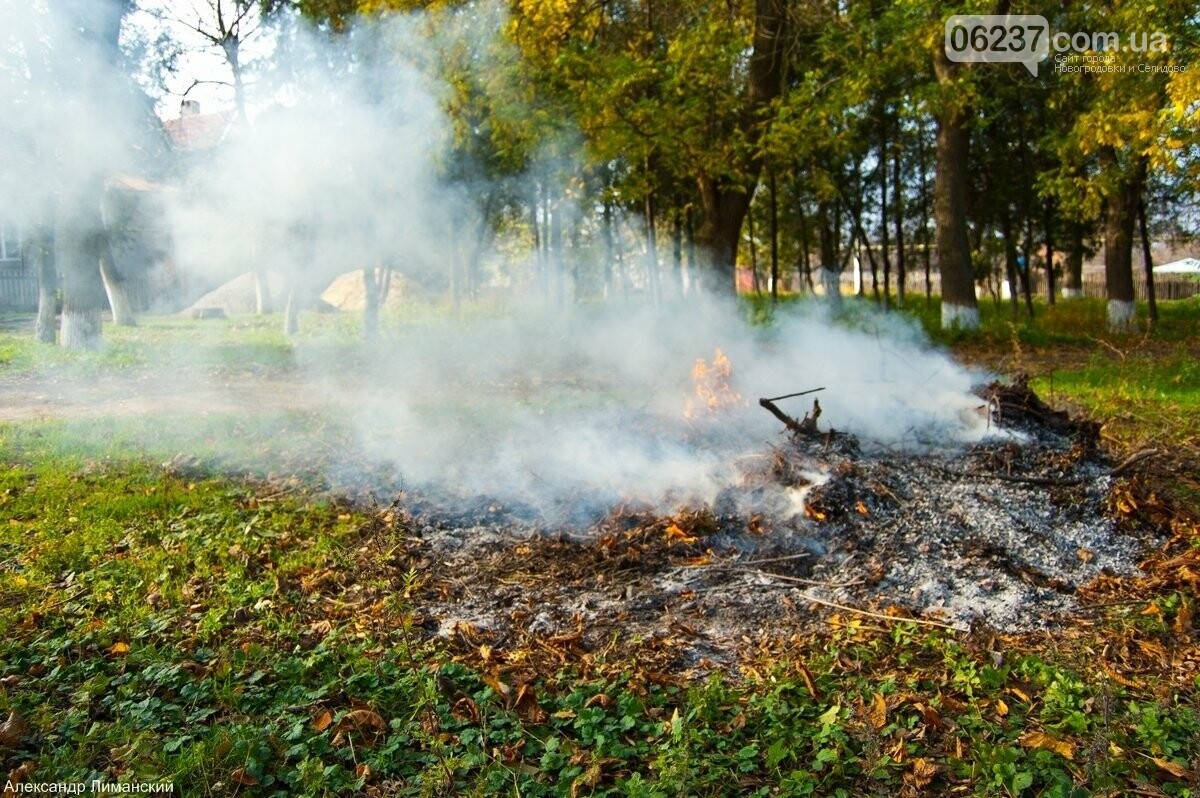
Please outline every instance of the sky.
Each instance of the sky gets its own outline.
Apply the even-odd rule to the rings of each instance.
[[[156,111],[163,120],[179,117],[183,97],[200,102],[202,113],[226,110],[234,106],[231,72],[223,52],[194,28],[215,31],[216,21],[213,4],[220,2],[225,10],[233,6],[232,0],[139,0],[137,9],[126,21],[128,28],[123,35],[127,42],[131,37],[151,42],[166,34],[177,48],[174,74],[165,74],[161,82],[148,71],[143,76],[144,88],[158,100]],[[254,71],[275,50],[277,35],[269,26],[254,31],[242,45],[241,56],[243,64],[249,71],[250,94],[253,95]],[[150,47],[142,59],[152,61],[164,53],[161,49]]]

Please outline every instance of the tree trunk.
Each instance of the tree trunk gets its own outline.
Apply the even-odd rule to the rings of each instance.
[[[1056,303],[1056,299],[1053,232],[1054,214],[1054,206],[1052,201],[1047,200],[1044,206],[1043,224],[1045,237],[1045,252],[1047,283],[1047,298],[1048,304],[1053,307]]]
[[[99,202],[101,192],[98,186],[94,191],[83,190],[79,199],[64,199],[60,201],[56,235],[56,257],[62,276],[63,309],[61,322],[60,343],[64,348],[75,349],[98,348],[102,342],[102,313],[108,302],[99,268],[101,244],[103,233]]]
[[[759,278],[759,273],[753,212],[752,209],[747,215],[749,247],[751,266],[752,285],[753,291],[756,295],[761,295],[761,288]]]
[[[1001,232],[1004,244],[1006,281],[1011,304],[1012,318],[1015,323],[1019,318],[1019,304],[1017,282],[1017,248],[1013,237],[1012,222],[1010,212],[1006,205],[1001,221],[1002,228]]]
[[[615,245],[614,238],[612,201],[606,198],[603,203],[602,228],[604,247],[603,282],[603,294],[605,299],[610,299],[615,292],[614,277]]]
[[[1135,318],[1135,299],[1132,269],[1132,247],[1133,229],[1141,193],[1143,171],[1139,169],[1132,173],[1123,175],[1115,189],[1107,198],[1104,211],[1104,221],[1106,294],[1108,302],[1108,325],[1111,331],[1126,331],[1132,328]],[[1112,168],[1117,168],[1115,156],[1109,151],[1101,158]]]
[[[765,110],[781,95],[785,45],[784,31],[788,0],[755,0],[753,48],[749,58],[746,83],[737,135],[743,140],[745,147],[739,147],[736,168],[728,170],[745,176],[736,181],[728,177],[702,174],[697,180],[705,218],[696,236],[708,264],[706,287],[719,293],[736,295],[735,272],[738,240],[763,164],[762,154],[758,144],[766,128]]]
[[[113,317],[114,325],[130,327],[137,326],[136,313],[131,299],[129,295],[127,282],[121,277],[116,267],[109,247],[101,247],[104,251],[99,260],[100,273]]]
[[[1032,301],[1032,283],[1033,227],[1032,217],[1028,212],[1028,208],[1026,208],[1025,222],[1026,226],[1022,254],[1024,265],[1020,275],[1022,291],[1029,319],[1034,318],[1034,309]]]
[[[372,342],[378,339],[379,325],[379,314],[381,301],[380,292],[380,284],[373,267],[363,267],[362,274],[364,293],[363,335],[365,341]]]
[[[656,307],[660,305],[661,299],[661,290],[659,282],[655,199],[653,191],[648,191],[643,198],[643,211],[646,240],[645,264],[648,290],[652,305]]]
[[[903,229],[904,215],[904,208],[903,185],[901,179],[901,172],[899,146],[893,149],[893,178],[894,218],[897,261],[897,301],[899,306],[903,307],[905,302],[907,273],[905,242]]]
[[[683,201],[677,198],[672,215],[672,261],[675,289],[679,297],[685,296],[686,288],[683,267],[684,212],[680,206]]]
[[[773,304],[778,302],[780,273],[779,268],[778,235],[778,217],[777,182],[774,168],[769,171],[769,184],[770,198],[769,213],[770,217],[769,224],[771,276],[771,296]]]
[[[1158,311],[1154,279],[1151,241],[1149,237],[1145,202],[1143,198],[1138,204],[1138,223],[1142,247],[1143,261],[1147,291],[1148,310],[1151,324],[1158,324]]]
[[[838,258],[836,237],[831,216],[831,210],[829,201],[818,201],[817,216],[820,255],[821,281],[827,300],[836,306],[841,305],[840,274],[841,270]]]
[[[563,230],[563,200],[560,188],[553,191],[552,198],[547,207],[547,211],[550,215],[548,220],[549,242],[551,248],[552,280],[552,293],[555,306],[561,308],[565,307],[566,299],[566,290],[565,281],[566,273],[565,252]]]
[[[288,292],[283,321],[283,331],[285,335],[290,337],[298,332],[299,328],[298,322],[301,302],[300,301],[299,292],[295,287],[291,287]]]
[[[1084,256],[1084,225],[1076,221],[1071,223],[1070,230],[1071,237],[1070,246],[1067,256],[1065,275],[1065,284],[1062,292],[1063,298],[1079,298],[1083,296],[1082,276]]]
[[[891,268],[889,230],[888,193],[888,166],[887,151],[888,147],[887,126],[887,115],[885,110],[882,114],[881,128],[882,132],[879,153],[880,225],[881,257],[883,269],[883,296],[885,309],[891,309]]]
[[[929,231],[929,200],[927,188],[927,170],[924,122],[922,122],[918,135],[918,145],[919,183],[920,193],[919,197],[921,240],[923,255],[926,307],[930,306],[932,302],[931,253],[931,243]]]
[[[969,134],[966,111],[949,103],[937,112],[936,165],[934,196],[934,212],[939,265],[942,287],[942,328],[961,327],[965,329],[978,329],[979,316],[968,236],[967,211],[969,175]],[[952,64],[942,49],[937,48],[934,59],[934,68],[938,83],[943,92],[953,92],[960,65]]]
[[[46,229],[40,226],[33,232],[28,250],[38,282],[38,307],[35,325],[35,340],[42,343],[52,344],[56,343],[57,302],[58,279],[51,246],[51,238]]]
[[[968,236],[966,209],[968,178],[968,148],[969,134],[961,114],[946,112],[938,117],[934,211],[942,300],[941,324],[943,328],[978,329],[979,317]]]
[[[273,304],[269,282],[269,277],[267,271],[263,269],[256,269],[252,271],[255,288],[255,311],[257,315],[265,315],[273,312]]]
[[[811,273],[810,244],[810,235],[805,210],[804,203],[797,203],[799,227],[800,247],[800,258],[798,264],[801,291],[806,290],[811,294],[814,290]]]

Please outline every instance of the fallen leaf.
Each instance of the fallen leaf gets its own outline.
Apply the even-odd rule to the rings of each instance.
[[[1151,757],[1153,763],[1163,770],[1169,773],[1175,778],[1188,780],[1192,780],[1192,773],[1186,768],[1177,764],[1161,758],[1155,757]]]
[[[0,746],[8,748],[15,748],[19,743],[22,737],[28,729],[28,725],[22,716],[15,711],[11,711],[6,721],[0,725]]]
[[[1009,709],[1007,705],[1003,700],[997,699],[996,704],[996,713],[1001,717],[1007,716]]]
[[[913,760],[910,770],[905,776],[905,780],[909,782],[918,789],[922,789],[931,783],[938,772],[938,765],[923,758],[917,758]]]
[[[871,706],[868,713],[868,717],[873,727],[877,730],[883,729],[887,724],[887,708],[886,701],[880,692],[876,692],[873,696]]]
[[[915,706],[921,714],[924,725],[933,731],[940,731],[943,725],[941,716],[937,709],[931,706],[922,703]]]
[[[1073,761],[1073,747],[1069,742],[1051,737],[1042,732],[1027,732],[1019,738],[1018,743],[1026,748],[1035,748],[1053,751],[1068,760]]]
[[[865,516],[869,514],[869,511],[863,501],[859,500],[856,504],[856,511],[861,515]]]
[[[121,642],[116,642],[108,650],[111,655],[124,655],[130,653],[130,647],[127,643]]]
[[[385,721],[380,715],[373,711],[368,709],[356,709],[347,713],[339,726],[343,727],[348,723],[359,729],[371,729],[379,731],[385,731],[387,727]]]
[[[820,702],[821,698],[811,673],[807,667],[801,664],[798,667],[806,688],[808,692],[814,701]]]
[[[313,727],[315,731],[319,732],[323,731],[332,724],[332,714],[326,710],[319,715],[313,722]]]
[[[1174,621],[1174,631],[1177,636],[1184,637],[1190,635],[1193,624],[1193,607],[1190,601],[1185,600],[1181,604]]]
[[[367,779],[372,775],[372,771],[370,767],[367,763],[360,763],[356,768],[355,773],[357,778],[362,779]]]
[[[252,775],[246,772],[244,768],[237,768],[230,775],[230,780],[240,785],[247,786],[254,786],[259,784],[259,780]]]
[[[521,719],[527,723],[534,724],[540,724],[545,722],[547,715],[537,700],[533,688],[528,685],[520,685],[513,708]]]
[[[36,765],[32,762],[27,762],[8,772],[8,781],[15,785],[28,781],[30,776],[36,769]],[[15,792],[6,791],[4,794],[5,798],[10,795],[16,795]]]
[[[453,716],[461,721],[471,723],[479,723],[481,719],[481,714],[477,704],[474,700],[466,696],[462,696],[455,704],[451,710]]]
[[[1009,688],[1009,692],[1018,699],[1027,704],[1031,704],[1033,699],[1024,691],[1017,687]]]

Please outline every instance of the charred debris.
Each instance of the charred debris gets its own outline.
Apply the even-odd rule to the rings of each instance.
[[[635,640],[674,667],[703,670],[729,662],[740,643],[758,636],[806,630],[830,617],[865,617],[876,623],[901,619],[958,630],[979,629],[1014,632],[1053,628],[1080,611],[1076,590],[1099,577],[1131,575],[1148,541],[1122,529],[1109,511],[1111,486],[1155,453],[1147,451],[1116,465],[1102,452],[1097,424],[1050,408],[1021,379],[979,387],[980,406],[996,433],[964,448],[907,452],[863,445],[851,434],[819,427],[820,401],[800,420],[779,409],[786,395],[759,402],[784,425],[786,439],[739,464],[740,477],[709,506],[664,516],[649,507],[619,502],[580,525],[547,522],[544,512],[486,499],[464,500],[454,506],[415,492],[401,495],[385,516],[402,541],[392,552],[393,568],[426,575],[412,598],[419,624],[430,633],[489,650],[538,645],[563,661],[593,655],[616,640]]]

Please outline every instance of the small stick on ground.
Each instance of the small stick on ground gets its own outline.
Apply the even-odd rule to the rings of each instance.
[[[970,630],[960,625],[953,625],[926,619],[890,616],[844,605],[818,598],[806,591],[801,594],[803,599],[834,609],[880,620],[896,623],[909,623],[946,629],[958,632],[964,632]]]
[[[1156,449],[1147,449],[1138,452],[1132,455],[1109,471],[1109,476],[1113,477],[1117,477],[1121,476],[1143,461],[1150,459],[1159,455],[1160,451]]]

